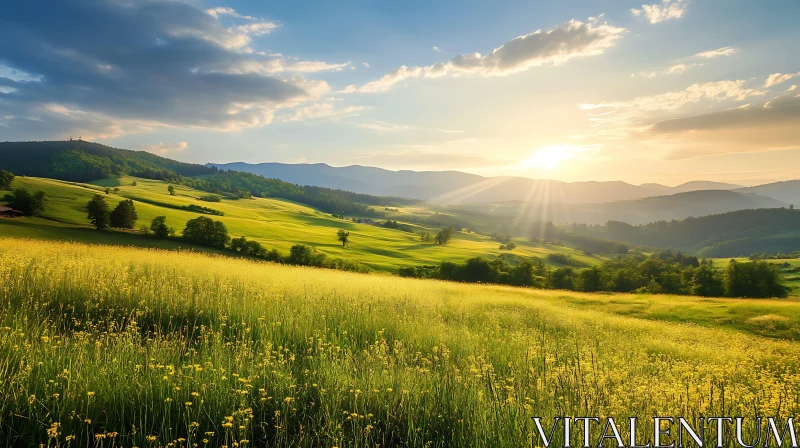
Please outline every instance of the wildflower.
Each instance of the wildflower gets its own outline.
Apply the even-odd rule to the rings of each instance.
[[[47,431],[48,437],[51,438],[57,438],[59,435],[59,429],[60,423],[56,422],[52,423],[50,427]]]
[[[93,397],[95,396],[95,392],[91,391],[88,391],[87,394],[88,397]]]

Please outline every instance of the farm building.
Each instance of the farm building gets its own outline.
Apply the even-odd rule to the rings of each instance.
[[[23,216],[23,212],[16,210],[13,209],[9,207],[0,205],[0,217],[12,218],[17,217],[21,217]]]

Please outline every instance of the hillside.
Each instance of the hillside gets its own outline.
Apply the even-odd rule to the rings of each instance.
[[[43,177],[76,182],[89,182],[115,176],[126,175],[175,183],[214,193],[243,196],[276,197],[300,202],[331,213],[365,213],[368,205],[388,205],[410,202],[399,198],[386,198],[313,186],[302,186],[253,174],[233,171],[227,172],[194,164],[182,163],[145,152],[113,148],[95,143],[71,140],[67,141],[24,142],[0,142],[0,169],[8,170],[18,175]]]
[[[233,440],[241,446],[430,446],[515,448],[530,445],[534,416],[584,415],[587,404],[600,415],[635,415],[643,419],[676,413],[722,415],[732,409],[753,408],[753,397],[761,397],[756,411],[769,414],[780,400],[783,415],[797,415],[800,405],[789,391],[800,388],[798,371],[800,311],[797,300],[696,299],[678,296],[598,295],[369,276],[172,252],[0,239],[0,326],[1,367],[6,374],[0,396],[7,445],[45,444],[70,437],[77,446],[94,446],[97,440],[111,440],[118,446],[165,446],[173,441],[221,446]],[[725,409],[709,384],[725,379]],[[652,439],[651,425],[641,425],[641,438]]]
[[[90,229],[85,205],[94,194],[103,193],[106,187],[120,189],[104,196],[112,209],[123,199],[133,199],[139,218],[137,227],[147,224],[156,216],[167,215],[167,223],[181,232],[188,220],[204,215],[181,208],[190,205],[203,206],[222,212],[225,216],[209,216],[224,223],[232,236],[243,236],[261,243],[266,247],[287,254],[293,244],[307,244],[326,255],[357,261],[376,271],[394,273],[400,266],[438,264],[444,260],[459,262],[475,256],[496,257],[503,254],[514,259],[533,257],[544,259],[551,253],[570,255],[588,265],[602,263],[602,258],[585,256],[572,248],[560,246],[536,245],[517,239],[518,247],[511,253],[499,250],[499,243],[487,237],[472,233],[456,233],[454,239],[447,245],[422,244],[416,234],[337,218],[302,204],[274,198],[224,199],[217,203],[198,200],[206,193],[184,186],[176,186],[176,196],[169,195],[165,182],[130,177],[112,178],[89,184],[72,183],[50,179],[18,176],[13,185],[43,191],[51,198],[42,218],[0,219],[0,235],[62,240],[109,242],[115,244],[152,246],[157,241],[134,232],[96,231]],[[339,228],[351,232],[351,244],[344,249],[335,237]],[[439,231],[439,227],[411,223],[415,230]],[[163,248],[190,247],[180,242],[165,242]],[[421,213],[415,207],[409,213]]]
[[[753,193],[771,197],[789,204],[800,206],[800,180],[792,180],[790,181],[778,182],[752,187],[738,189],[734,191],[745,193]]]
[[[548,204],[555,203],[571,204],[598,203],[638,199],[659,195],[667,195],[689,191],[718,189],[726,190],[741,186],[715,182],[695,181],[672,187],[656,184],[645,184],[638,186],[622,182],[577,182],[571,183],[549,180],[539,180],[517,177],[485,177],[454,171],[415,171],[405,170],[395,171],[379,168],[363,166],[332,167],[326,164],[298,164],[266,163],[252,164],[237,162],[233,163],[210,163],[205,166],[254,173],[294,183],[313,185],[387,196],[407,197],[439,203],[491,203],[509,201],[535,201]]]
[[[655,247],[672,248],[696,253],[701,256],[714,257],[732,257],[745,256],[755,253],[766,253],[789,252],[800,250],[800,211],[783,208],[770,209],[744,210],[695,218],[689,218],[675,222],[664,221],[635,226],[623,222],[612,221],[602,226],[578,226],[573,228],[577,232],[598,238],[604,238]]]

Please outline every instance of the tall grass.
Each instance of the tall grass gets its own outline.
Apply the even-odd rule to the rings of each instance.
[[[188,253],[0,239],[0,444],[29,446],[310,446],[463,446],[520,447],[534,444],[533,416],[588,415],[624,417],[725,415],[793,417],[798,412],[800,346],[794,341],[773,340],[721,329],[646,320],[564,306],[557,292],[400,279],[276,265]]]

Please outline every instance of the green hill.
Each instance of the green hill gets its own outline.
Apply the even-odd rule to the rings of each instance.
[[[755,253],[765,253],[790,252],[800,250],[800,211],[787,208],[744,210],[695,218],[689,218],[679,221],[662,221],[636,226],[616,221],[609,221],[605,226],[574,226],[572,230],[586,235],[653,247],[670,248],[692,252],[705,257],[729,257],[745,256]]]
[[[111,208],[124,199],[133,199],[139,218],[137,227],[147,224],[156,216],[166,215],[168,225],[180,231],[190,219],[205,215],[185,209],[189,206],[203,206],[222,212],[223,216],[209,216],[224,223],[233,237],[243,236],[261,243],[268,249],[275,249],[286,255],[293,244],[306,244],[327,255],[357,261],[378,272],[396,272],[397,267],[436,264],[444,260],[458,262],[477,256],[495,258],[501,255],[515,259],[536,257],[546,261],[549,254],[569,255],[587,265],[600,264],[605,260],[598,256],[586,256],[570,247],[531,243],[515,239],[518,246],[513,252],[501,251],[498,242],[489,237],[471,233],[456,232],[454,239],[446,246],[423,244],[415,233],[341,219],[302,204],[278,198],[223,199],[219,202],[206,202],[199,199],[205,192],[187,186],[176,185],[174,197],[167,192],[168,182],[123,176],[89,183],[78,183],[32,177],[17,177],[13,186],[44,191],[51,200],[41,218],[0,219],[0,234],[9,236],[163,248],[168,249],[186,248],[207,250],[186,244],[179,240],[157,240],[135,231],[96,231],[90,228],[85,205],[94,194],[104,193],[106,188],[119,188],[104,197]],[[351,232],[351,244],[344,249],[335,237],[339,228]],[[439,231],[438,227],[409,223],[413,230]],[[409,213],[420,213],[419,205],[409,208]]]
[[[275,197],[300,202],[330,213],[368,213],[367,205],[381,205],[406,204],[415,202],[397,198],[381,197],[311,186],[301,186],[257,175],[232,171],[222,171],[200,165],[180,162],[165,158],[143,151],[135,151],[113,148],[95,143],[71,140],[67,141],[22,142],[0,142],[0,169],[5,169],[19,175],[32,176],[78,182],[88,182],[124,175],[175,183],[214,193],[242,196]]]

